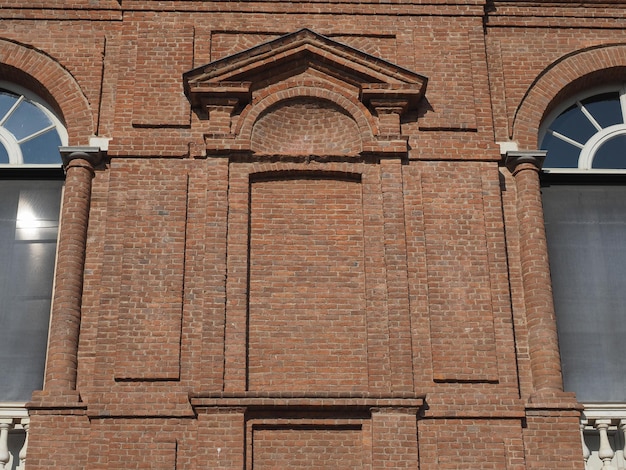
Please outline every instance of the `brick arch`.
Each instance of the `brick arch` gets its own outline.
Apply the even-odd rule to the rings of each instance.
[[[263,112],[255,122],[251,136],[251,150],[257,154],[304,155],[336,155],[357,156],[362,150],[361,137],[357,126],[353,119],[333,102],[323,99],[307,97],[298,97],[281,101]]]
[[[88,143],[88,138],[94,134],[94,123],[88,100],[71,74],[57,62],[42,52],[29,47],[5,40],[0,39],[0,80],[14,82],[26,87],[43,98],[58,112],[68,131],[70,145],[84,145]]]
[[[317,101],[319,105],[318,110],[322,113],[332,114],[336,122],[340,122],[344,129],[352,128],[355,135],[351,136],[351,150],[362,149],[365,144],[374,142],[378,129],[370,113],[364,105],[346,93],[310,84],[287,87],[281,86],[270,87],[254,99],[252,103],[243,112],[235,132],[240,140],[259,144],[257,137],[253,135],[257,126],[263,119],[271,115],[278,116],[275,112],[279,110],[284,110],[295,103],[312,103]],[[279,148],[276,153],[281,153]],[[346,152],[336,152],[341,154]],[[349,152],[353,154],[358,152]]]
[[[552,64],[536,79],[527,92],[514,117],[512,138],[524,149],[536,148],[539,128],[544,117],[558,104],[577,92],[590,87],[619,80],[626,80],[626,44],[613,44],[578,51],[562,58]]]

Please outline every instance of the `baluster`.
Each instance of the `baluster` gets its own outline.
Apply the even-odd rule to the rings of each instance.
[[[19,453],[19,466],[20,470],[24,470],[26,465],[27,451],[29,435],[29,422],[30,422],[29,418],[25,418],[20,421],[25,432],[25,440],[23,445]]]
[[[596,420],[595,426],[599,433],[600,441],[598,456],[602,460],[603,464],[603,469],[612,469],[611,462],[615,454],[610,444],[608,437],[608,428],[612,420],[606,420]]]
[[[8,446],[8,433],[9,429],[12,425],[13,421],[12,419],[2,419],[0,422],[0,470],[4,470],[6,466],[9,461],[10,457]]]
[[[587,420],[581,420],[580,425],[580,432],[582,447],[585,469],[588,469],[588,460],[591,455],[591,452],[586,443],[584,435],[584,430],[587,424]]]
[[[626,460],[626,419],[621,419],[618,426],[619,429],[622,433],[623,440],[624,444],[624,448],[622,450],[623,454],[623,459]]]

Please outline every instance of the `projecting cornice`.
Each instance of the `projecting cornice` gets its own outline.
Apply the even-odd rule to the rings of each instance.
[[[402,134],[401,117],[416,108],[426,89],[427,79],[420,75],[306,29],[302,29],[274,40],[192,70],[183,75],[185,92],[199,116],[207,154],[238,152],[251,152],[256,155],[284,155],[353,156],[368,154],[395,156],[408,155],[408,137]]]
[[[203,106],[207,101],[226,98],[238,98],[240,107],[250,101],[252,91],[272,83],[300,73],[307,68],[317,69],[324,74],[359,89],[361,101],[368,106],[372,100],[389,99],[405,101],[407,108],[414,108],[425,92],[427,79],[420,75],[306,29],[298,31],[190,71],[183,75],[185,92],[194,106]]]

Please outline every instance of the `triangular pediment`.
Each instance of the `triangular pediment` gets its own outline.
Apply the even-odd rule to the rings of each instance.
[[[371,100],[386,99],[401,99],[411,108],[415,107],[425,91],[427,81],[425,77],[366,53],[318,34],[308,29],[303,29],[189,71],[183,75],[185,92],[194,106],[201,106],[214,99],[237,98],[241,107],[250,101],[253,91],[302,73],[310,68],[332,78],[335,82],[359,91],[359,98],[366,106]]]

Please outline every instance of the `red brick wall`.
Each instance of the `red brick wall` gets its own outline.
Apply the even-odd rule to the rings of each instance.
[[[534,149],[541,117],[565,96],[586,86],[626,78],[624,8],[594,3],[523,4],[511,1],[446,3],[355,1],[260,2],[115,0],[31,2],[0,0],[0,80],[16,81],[49,99],[68,127],[71,145],[86,145],[92,135],[111,138],[106,165],[98,169],[93,188],[85,267],[77,387],[83,402],[79,408],[33,411],[29,469],[62,465],[71,468],[324,468],[540,468],[547,466],[581,468],[576,412],[565,402],[528,403],[533,390],[521,269],[515,181],[501,165],[497,142],[513,139],[524,150]],[[402,116],[399,132],[409,145],[405,156],[360,155],[366,138],[379,138],[379,116],[360,102],[358,72],[330,79],[323,67],[308,71],[305,63],[255,83],[246,110],[233,106],[232,122],[225,106],[219,123],[208,123],[206,107],[192,108],[183,91],[182,73],[306,27],[372,55],[370,73],[387,60],[430,79],[420,106]],[[253,154],[225,153],[206,142],[235,142],[237,132],[246,133]],[[401,403],[424,396],[426,404],[419,410]],[[79,454],[75,460],[61,459],[69,447]],[[398,399],[386,408],[371,400]]]

